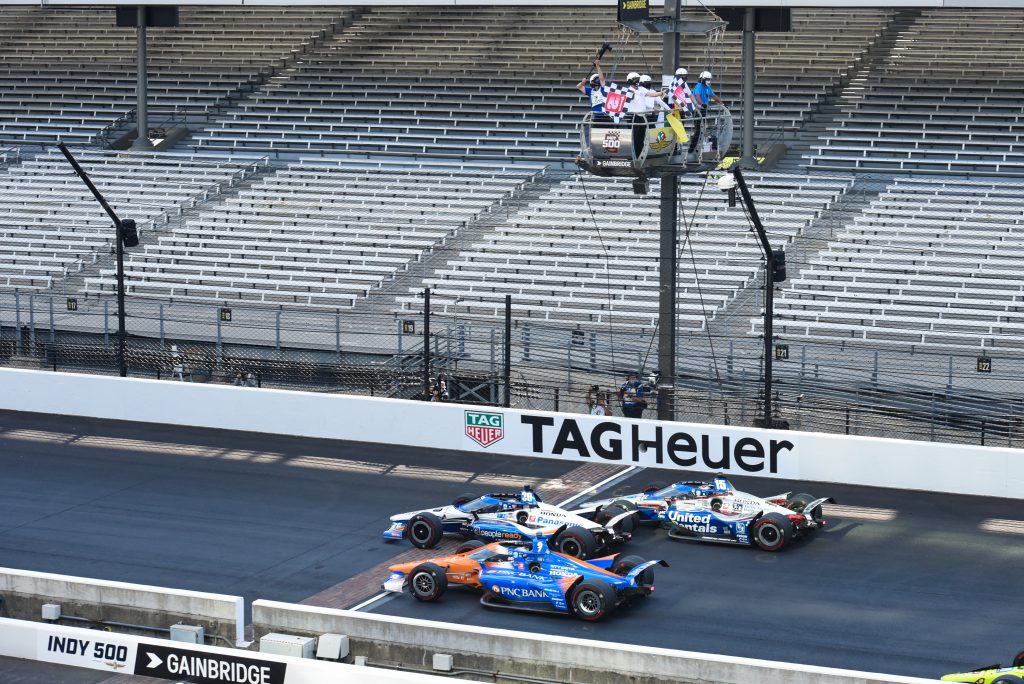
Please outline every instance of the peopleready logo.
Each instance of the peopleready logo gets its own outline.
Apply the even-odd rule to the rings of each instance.
[[[674,431],[661,425],[639,424],[622,424],[610,421],[580,422],[573,418],[556,418],[551,416],[522,414],[520,420],[530,431],[532,452],[539,455],[574,456],[640,464],[644,466],[673,465],[683,468],[703,467],[713,471],[773,474],[792,470],[795,459],[795,444],[789,440],[750,436],[714,435],[696,431]]]

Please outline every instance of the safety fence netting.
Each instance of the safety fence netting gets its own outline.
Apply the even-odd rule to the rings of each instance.
[[[502,317],[482,318],[436,313],[422,307],[381,313],[169,303],[128,297],[126,309],[125,365],[128,376],[179,382],[221,383],[499,406],[508,398],[512,408],[574,412],[624,413],[620,388],[633,372],[642,391],[643,417],[657,419],[659,403],[671,399],[671,418],[682,421],[750,426],[764,415],[764,342],[756,335],[738,338],[680,331],[674,383],[657,370],[657,351],[650,339],[613,334],[604,326],[572,326],[538,321],[511,302],[509,325]],[[864,343],[780,339],[773,345],[773,418],[793,429],[1019,447],[1024,441],[1024,355],[982,355],[970,350],[925,350]],[[0,363],[13,367],[106,374],[119,373],[117,300],[0,294]]]

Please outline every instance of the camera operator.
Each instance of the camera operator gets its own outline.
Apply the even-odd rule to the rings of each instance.
[[[597,416],[611,416],[612,412],[607,405],[607,397],[605,392],[601,391],[598,385],[593,385],[588,389],[587,403],[589,414]]]
[[[631,418],[642,418],[643,411],[647,406],[647,402],[644,397],[646,391],[644,386],[641,382],[637,373],[630,373],[627,377],[627,381],[621,385],[618,391],[618,396],[622,402],[623,408],[623,416]]]

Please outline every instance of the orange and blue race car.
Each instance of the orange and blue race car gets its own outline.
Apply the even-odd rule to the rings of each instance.
[[[998,664],[984,666],[965,672],[948,674],[941,677],[941,681],[980,684],[1024,684],[1024,650],[1015,656],[1010,666],[1004,667]]]
[[[391,574],[382,586],[385,591],[402,592],[407,588],[416,599],[426,602],[438,601],[452,583],[483,591],[481,602],[485,607],[573,615],[585,621],[598,621],[622,605],[647,596],[654,590],[653,565],[667,566],[667,562],[617,554],[585,561],[549,550],[546,541],[537,538],[528,546],[507,545],[498,542],[485,545],[477,539],[462,545],[454,555],[390,566]]]

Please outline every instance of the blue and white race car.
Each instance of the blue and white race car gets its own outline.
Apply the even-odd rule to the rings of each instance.
[[[600,520],[589,519],[543,502],[531,488],[525,487],[519,492],[486,494],[482,496],[464,495],[456,498],[451,505],[390,516],[391,525],[382,535],[387,540],[407,539],[418,548],[433,548],[446,535],[487,541],[518,542],[530,543],[536,539],[546,540],[556,551],[581,559],[591,558],[631,539],[637,518],[633,512],[622,512],[617,516]]]
[[[807,494],[785,493],[766,498],[758,497],[735,489],[725,477],[719,476],[710,481],[694,481],[678,482],[671,485],[653,484],[640,493],[592,502],[573,511],[585,516],[617,515],[621,510],[634,510],[642,522],[657,522],[668,528],[668,536],[673,539],[754,545],[766,551],[779,551],[799,534],[825,526],[822,511],[822,504],[836,502],[831,498],[815,498]]]
[[[390,576],[383,586],[386,591],[401,592],[407,589],[419,601],[430,602],[438,600],[452,583],[484,591],[480,604],[493,608],[574,615],[585,621],[599,621],[619,606],[650,594],[654,590],[653,565],[668,566],[664,560],[646,561],[638,557],[613,555],[587,562],[549,550],[547,543],[539,538],[527,547],[494,543],[483,545],[478,541],[469,542],[459,553],[422,562],[392,566]]]

